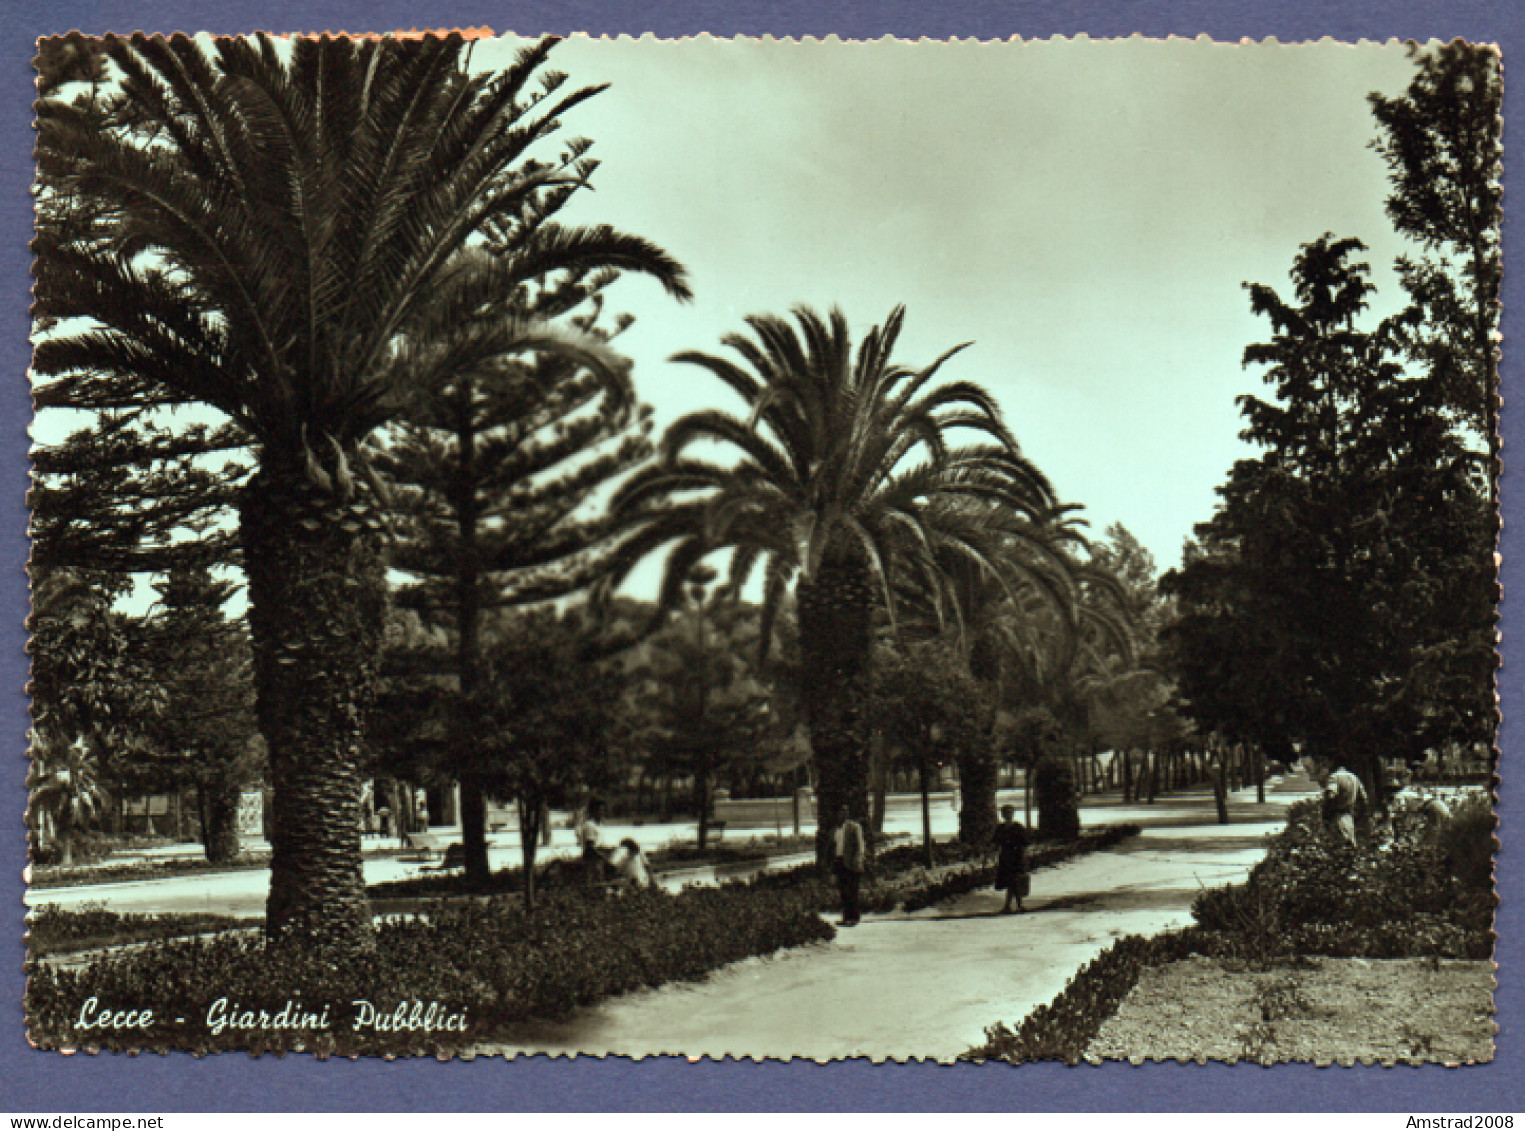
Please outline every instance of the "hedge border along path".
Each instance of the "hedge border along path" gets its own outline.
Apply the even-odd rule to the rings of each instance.
[[[506,1027],[530,1020],[560,1020],[579,1007],[637,988],[699,978],[731,962],[833,937],[836,931],[816,914],[837,904],[834,886],[811,871],[765,875],[719,887],[600,896],[581,891],[554,892],[530,915],[504,900],[436,903],[428,916],[380,924],[374,961],[331,960],[322,955],[272,952],[248,933],[150,944],[129,955],[108,956],[80,970],[62,970],[32,962],[26,999],[29,1034],[40,1047],[68,1049],[312,1052],[322,1055],[438,1055],[513,1037]],[[977,861],[906,885],[876,884],[877,910],[927,906],[992,883],[994,866]],[[1039,868],[1116,843],[1139,832],[1137,826],[1111,826],[1085,833],[1077,842],[1039,844],[1028,854],[1031,867]],[[144,1006],[155,1009],[155,1022],[140,1030],[78,1029],[81,1010],[94,997],[92,1016]],[[886,854],[885,863],[900,862],[920,849],[902,848]],[[940,845],[938,854],[957,861],[964,853],[955,845]],[[445,1029],[465,1004],[465,1030]]]
[[[31,911],[26,918],[26,939],[28,956],[35,959],[68,955],[86,951],[260,926],[260,921],[204,912],[143,914],[114,912],[102,907],[88,905],[68,911],[55,904],[47,904]]]
[[[1082,1060],[1086,1049],[1136,985],[1145,967],[1161,965],[1213,949],[1210,935],[1193,927],[1154,937],[1132,935],[1123,938],[1080,969],[1051,1004],[1036,1007],[1014,1032],[1002,1022],[987,1030],[987,1043],[963,1054],[959,1059],[977,1061],[1000,1059],[1017,1063],[1040,1060],[1061,1060],[1073,1065]]]
[[[913,912],[993,884],[996,870],[991,853],[970,851],[954,841],[934,843],[934,867],[930,872],[922,863],[922,845],[901,845],[878,856],[859,899],[864,914],[885,914],[898,910]],[[1029,871],[1050,867],[1074,857],[1107,848],[1142,832],[1138,824],[1118,824],[1085,831],[1073,842],[1041,842],[1030,848],[1027,857]],[[785,870],[763,873],[747,882],[756,890],[796,890],[805,895],[816,909],[827,913],[841,910],[835,882],[822,878],[812,862]]]
[[[1145,967],[1164,965],[1196,955],[1263,963],[1297,956],[1483,959],[1492,953],[1494,892],[1469,891],[1464,883],[1446,875],[1447,851],[1406,836],[1393,843],[1355,853],[1322,828],[1316,799],[1289,807],[1287,822],[1245,884],[1212,889],[1198,896],[1191,909],[1198,925],[1154,937],[1126,936],[1080,969],[1051,1004],[1034,1009],[1014,1031],[1001,1022],[987,1030],[987,1042],[961,1055],[961,1060],[1061,1060],[1075,1065],[1136,985]],[[1491,839],[1492,823],[1469,833]]]
[[[443,1055],[511,1037],[510,1026],[533,1019],[558,1019],[601,999],[645,986],[695,979],[736,960],[835,937],[835,931],[795,894],[735,888],[692,888],[680,893],[634,892],[617,897],[554,895],[529,915],[503,903],[443,907],[428,920],[414,919],[379,925],[375,952],[359,961],[316,952],[268,951],[260,939],[238,934],[155,944],[125,957],[103,959],[82,970],[56,970],[32,961],[25,1002],[30,1040],[43,1049],[310,1052],[320,1055]],[[153,1018],[123,1029],[78,1026],[107,1014],[126,1024],[128,1011],[152,1009]]]

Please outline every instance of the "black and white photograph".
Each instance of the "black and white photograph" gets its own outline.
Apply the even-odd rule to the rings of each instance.
[[[489,33],[165,35],[57,33],[36,44],[25,1033],[37,1051],[470,1059],[472,1072],[530,1055],[960,1062],[986,1075],[1041,1061],[1474,1066],[1494,1059],[1498,746],[1503,56],[1491,42],[1058,37],[1022,40],[531,37]]]

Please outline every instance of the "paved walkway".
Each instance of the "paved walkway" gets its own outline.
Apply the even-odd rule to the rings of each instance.
[[[269,885],[269,868],[251,868],[108,883],[30,889],[24,897],[28,908],[54,904],[69,910],[96,904],[121,913],[202,912],[258,919],[264,914]],[[1162,796],[1155,804],[1122,804],[1115,796],[1087,797],[1080,814],[1085,827],[1128,822],[1149,826],[1215,821],[1209,793]],[[694,825],[690,824],[605,825],[604,842],[610,845],[629,835],[649,852],[675,841],[694,838]],[[423,862],[372,856],[363,862],[367,885],[427,874]],[[920,837],[921,828],[918,798],[896,797],[885,830]],[[949,794],[935,795],[931,811],[933,836],[944,839],[957,833],[957,815]],[[494,869],[518,865],[522,858],[515,830],[494,834],[490,858]],[[570,829],[556,829],[550,846],[542,847],[537,858],[541,863],[556,857],[574,857],[580,852]],[[711,868],[666,875],[661,882],[669,887],[717,881]],[[727,830],[725,843],[738,843],[773,832],[771,828]],[[139,854],[153,856],[195,856],[200,850],[194,846],[175,846]],[[1236,796],[1233,820],[1248,820],[1254,816],[1239,799],[1254,796],[1252,790]],[[773,860],[771,867],[789,866],[809,858],[809,853]],[[1000,800],[1022,807],[1021,791],[1001,791]],[[367,837],[367,849],[382,846],[382,838]],[[453,830],[438,827],[433,833],[448,840]],[[803,831],[814,833],[813,823]]]
[[[696,984],[679,984],[628,994],[582,1011],[567,1022],[526,1027],[521,1043],[482,1052],[661,1054],[824,1059],[849,1056],[951,1060],[984,1039],[985,1028],[1000,1020],[1012,1025],[1060,992],[1074,972],[1123,934],[1153,934],[1190,923],[1190,904],[1201,889],[1240,881],[1264,852],[1264,837],[1280,828],[1285,807],[1308,792],[1305,779],[1274,783],[1265,804],[1255,804],[1253,789],[1231,797],[1231,825],[1218,825],[1211,793],[1176,794],[1149,804],[1091,803],[1081,813],[1087,827],[1132,821],[1145,826],[1139,838],[1035,873],[1026,915],[1000,915],[1001,896],[987,889],[911,915],[870,916],[856,928],[839,930],[836,940],[737,963]],[[207,910],[258,917],[263,911],[269,872],[252,870],[129,883],[28,892],[28,904],[100,902],[118,911]],[[372,859],[366,863],[367,881],[396,877],[400,862]],[[667,885],[715,882],[712,869],[667,876]]]
[[[1252,790],[1233,797],[1233,825],[1216,825],[1211,794],[1172,798],[1147,809],[1151,827],[1120,846],[1034,873],[1028,914],[1001,916],[1001,895],[987,889],[912,915],[871,916],[856,928],[839,930],[836,940],[731,965],[698,984],[672,985],[622,996],[581,1012],[568,1022],[526,1027],[521,1044],[480,1050],[492,1053],[532,1052],[643,1055],[661,1054],[822,1059],[844,1057],[952,1059],[983,1040],[985,1028],[1000,1020],[1012,1025],[1059,993],[1075,971],[1124,934],[1153,934],[1190,923],[1190,903],[1203,888],[1241,881],[1264,852],[1264,838],[1281,827],[1285,806],[1305,793],[1299,780],[1254,806]]]

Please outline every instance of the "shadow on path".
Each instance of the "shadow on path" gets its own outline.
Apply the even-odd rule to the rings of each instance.
[[[1110,851],[1122,855],[1145,853],[1177,855],[1206,854],[1223,854],[1265,848],[1266,836],[1263,832],[1254,834],[1226,835],[1211,837],[1178,837],[1144,836],[1132,837],[1113,846]]]

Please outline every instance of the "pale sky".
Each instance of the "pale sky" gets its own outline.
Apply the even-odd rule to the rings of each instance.
[[[1232,461],[1248,454],[1234,397],[1265,386],[1239,363],[1245,346],[1268,336],[1268,324],[1251,316],[1243,281],[1266,282],[1283,291],[1297,247],[1329,231],[1366,241],[1379,291],[1373,317],[1392,311],[1401,298],[1389,266],[1406,249],[1384,216],[1385,164],[1368,146],[1375,133],[1366,94],[1402,94],[1414,71],[1401,44],[1226,45],[1200,40],[1060,40],[996,43],[573,39],[558,45],[549,61],[576,85],[611,84],[564,118],[562,136],[594,139],[595,192],[579,194],[560,216],[564,222],[609,224],[656,242],[688,267],[696,300],[679,306],[651,280],[629,277],[612,287],[610,308],[638,319],[618,341],[660,428],[690,409],[740,404],[706,372],[667,360],[684,348],[715,352],[746,315],[841,305],[858,336],[901,302],[909,309],[896,360],[919,368],[961,341],[975,343],[942,370],[946,378],[978,381],[994,392],[1017,439],[1068,502],[1083,504],[1094,535],[1120,520],[1170,569],[1194,524],[1207,520]],[[477,43],[474,68],[506,67],[520,40]],[[661,563],[654,559],[624,586],[633,596],[654,594]],[[33,430],[45,442],[64,421]]]
[[[1186,39],[969,43],[592,40],[582,37],[558,45],[549,62],[576,83],[612,86],[565,117],[564,132],[591,138],[602,167],[563,219],[607,223],[653,240],[690,268],[696,301],[680,307],[648,280],[624,279],[612,290],[612,307],[638,317],[619,345],[635,359],[637,386],[662,425],[691,408],[735,404],[717,380],[666,359],[681,349],[719,350],[719,338],[752,313],[841,305],[858,334],[903,302],[909,311],[897,359],[919,367],[959,341],[976,343],[942,372],[992,389],[1025,452],[1048,473],[1064,500],[1084,504],[1095,534],[1120,520],[1169,568],[1194,524],[1207,520],[1231,462],[1248,453],[1233,397],[1264,388],[1239,362],[1245,345],[1268,337],[1268,323],[1251,317],[1243,281],[1267,282],[1283,290],[1297,247],[1329,230],[1370,246],[1379,315],[1399,303],[1389,263],[1405,249],[1384,217],[1385,165],[1368,146],[1375,133],[1366,94],[1402,94],[1414,70],[1400,44],[1227,45]],[[506,64],[508,43],[478,44],[476,66]]]

